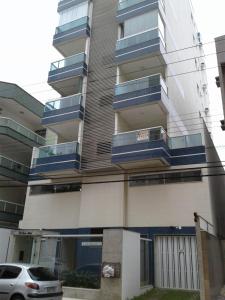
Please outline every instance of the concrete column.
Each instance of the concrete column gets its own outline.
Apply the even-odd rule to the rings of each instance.
[[[103,239],[102,260],[103,264],[104,262],[113,263],[120,263],[122,266],[122,259],[123,237],[123,230],[111,229],[113,230],[104,230]],[[101,299],[114,300],[121,300],[122,294],[122,276],[119,277],[121,278],[102,278],[101,285]]]
[[[124,300],[131,299],[135,296],[137,296],[142,292],[140,286],[140,235],[136,233],[130,231],[119,229],[113,229],[109,230],[104,230],[103,237],[103,241],[102,262],[109,264],[116,264],[117,271],[120,270],[120,275],[116,278],[102,278],[101,287],[101,300]]]

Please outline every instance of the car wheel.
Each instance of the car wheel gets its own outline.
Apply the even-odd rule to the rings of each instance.
[[[25,300],[23,296],[19,295],[16,295],[12,296],[10,300]]]

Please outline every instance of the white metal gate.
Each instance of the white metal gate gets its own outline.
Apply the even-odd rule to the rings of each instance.
[[[195,236],[155,236],[155,286],[161,288],[183,289],[192,290],[199,290],[200,285],[199,280],[199,275],[197,255],[197,245]]]

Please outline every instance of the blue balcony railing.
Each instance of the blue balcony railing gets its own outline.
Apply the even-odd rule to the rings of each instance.
[[[118,10],[122,10],[127,8],[141,3],[147,1],[145,0],[120,0],[118,4]],[[161,4],[163,8],[165,7],[165,3],[164,1],[166,0],[158,0]]]
[[[202,137],[201,133],[182,136],[176,137],[168,137],[166,132],[163,127],[156,127],[152,128],[149,128],[132,131],[115,134],[113,137],[113,147],[117,147],[129,145],[132,145],[144,142],[150,142],[162,140],[167,144],[170,149],[177,149],[193,147],[203,146]]]
[[[164,127],[153,127],[155,128],[150,128],[133,131],[120,133],[113,136],[113,147],[118,147],[123,146],[132,145],[144,142],[150,142],[162,140],[166,143],[168,138],[166,132],[163,128]]]
[[[82,63],[86,61],[86,54],[84,53],[80,53],[75,55],[74,55],[58,61],[52,63],[51,66],[50,71],[53,71],[66,67],[80,63]]]
[[[72,154],[79,153],[79,143],[77,142],[69,142],[71,143],[67,143],[52,145],[46,146],[34,149],[36,150],[36,153],[34,155],[34,159],[45,158],[50,158],[48,157],[67,155]]]
[[[167,94],[168,89],[164,80],[161,74],[156,74],[149,76],[133,80],[129,81],[116,85],[115,92],[115,94],[116,96],[128,93],[147,89],[151,87],[157,86],[161,86],[166,94]]]
[[[87,15],[86,17],[83,17],[68,23],[62,25],[57,27],[56,30],[55,34],[57,34],[70,30],[74,28],[79,27],[83,25],[88,24],[89,17],[88,19]]]
[[[50,112],[50,111],[62,109],[82,104],[82,94],[78,94],[74,95],[66,97],[52,101],[47,102],[44,109],[44,112]]]
[[[155,28],[147,31],[130,36],[128,36],[118,40],[116,46],[116,51],[124,49],[150,41],[155,39],[160,38],[164,46],[165,46],[165,42],[162,34],[159,28]]]

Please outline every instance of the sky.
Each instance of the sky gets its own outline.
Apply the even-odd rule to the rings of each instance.
[[[57,6],[58,0],[0,0],[0,36],[1,40],[0,45],[0,81],[12,82],[18,84],[42,102],[57,98],[58,94],[51,89],[47,84],[47,79],[50,63],[61,58],[61,56],[52,46],[53,35],[58,22]],[[225,162],[225,133],[221,131],[219,120],[222,119],[222,110],[220,90],[215,86],[215,78],[218,74],[217,63],[215,52],[214,38],[225,34],[225,26],[223,26],[225,6],[225,0],[214,0],[213,2],[208,0],[192,0],[195,13],[195,17],[198,28],[202,35],[206,57],[207,70],[209,89],[209,93],[211,104],[210,108],[213,122],[213,137],[218,150]]]

